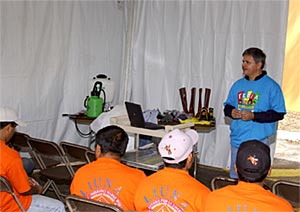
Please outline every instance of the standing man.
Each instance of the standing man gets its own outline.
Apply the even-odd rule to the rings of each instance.
[[[199,212],[204,211],[204,204],[207,196],[210,191],[207,187],[203,185],[197,180],[190,176],[188,171],[191,167],[193,162],[193,146],[198,142],[198,133],[194,130],[189,130],[185,132],[178,129],[175,129],[164,136],[159,144],[158,149],[160,154],[164,161],[165,168],[147,177],[140,185],[137,190],[134,202],[137,211],[195,211]]]
[[[269,145],[269,141],[268,138],[276,132],[276,122],[283,119],[286,112],[283,94],[281,88],[273,79],[268,76],[266,71],[263,70],[265,64],[266,56],[262,50],[257,48],[250,48],[243,51],[242,69],[245,76],[234,83],[229,92],[227,99],[224,104],[224,114],[232,119],[230,128],[231,132],[230,136],[231,140],[231,154],[230,177],[237,179],[237,175],[234,171],[234,163],[235,165],[237,151],[239,146],[243,141],[255,139]]]
[[[96,135],[96,145],[95,152],[97,160],[82,167],[76,172],[70,187],[71,194],[94,200],[119,206],[124,210],[135,210],[133,201],[136,190],[139,184],[146,176],[142,171],[127,166],[121,163],[121,158],[125,153],[128,142],[128,135],[123,129],[117,126],[111,125],[99,130]]]
[[[11,184],[16,195],[20,201],[24,209],[29,212],[48,211],[48,212],[53,211],[61,212],[65,210],[64,204],[58,200],[50,198],[45,196],[39,195],[43,189],[33,178],[28,178],[23,166],[21,158],[18,152],[11,148],[6,145],[13,135],[15,131],[15,127],[18,125],[22,125],[22,122],[18,120],[17,113],[13,110],[9,108],[5,108],[1,107],[0,112],[0,175],[8,179]],[[11,194],[5,192],[1,192],[0,199],[0,211],[20,211],[20,208],[14,200]]]
[[[231,185],[215,190],[209,194],[206,202],[205,211],[264,211],[292,212],[294,211],[290,203],[282,198],[263,188],[263,183],[265,179],[271,172],[271,168],[270,147],[257,140],[250,140],[252,141],[247,141],[241,144],[237,153],[235,169],[238,175],[238,185]]]

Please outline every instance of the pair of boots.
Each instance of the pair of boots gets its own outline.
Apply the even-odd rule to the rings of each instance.
[[[209,104],[211,89],[209,88],[205,88],[205,96],[204,107],[202,107],[202,88],[199,88],[199,92],[198,109],[196,115],[195,114],[194,108],[195,104],[196,89],[195,87],[191,88],[191,96],[189,108],[188,109],[187,100],[187,96],[186,89],[187,88],[183,87],[179,89],[179,91],[181,100],[184,113],[188,114],[199,119],[203,119],[208,120],[209,118]]]

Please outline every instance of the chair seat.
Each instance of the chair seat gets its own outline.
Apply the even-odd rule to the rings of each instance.
[[[42,170],[41,169],[40,174],[48,178],[49,179],[56,181],[72,181],[73,178],[68,171],[64,165],[58,165],[58,166],[45,169]],[[77,165],[73,165],[72,167],[75,172],[81,167],[86,164],[81,164]]]
[[[65,181],[63,180],[70,181],[72,180],[72,177],[66,168],[62,166],[58,166],[56,167],[55,167],[44,169],[40,171],[40,174],[48,178],[49,179],[56,181],[61,181],[59,180]]]
[[[53,167],[59,164],[60,162],[56,160],[49,158],[43,158],[44,162],[47,168],[48,167]],[[39,164],[35,158],[32,158],[36,165],[36,167],[34,168],[38,169],[42,169]]]
[[[273,193],[287,200],[295,209],[299,209],[300,205],[300,183],[291,181],[282,180],[278,180],[272,185],[271,189]]]
[[[81,164],[79,165],[72,165],[72,167],[74,171],[75,174],[77,170],[83,166],[87,164]]]

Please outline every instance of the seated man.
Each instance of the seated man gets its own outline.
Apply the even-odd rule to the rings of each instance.
[[[25,157],[21,157],[23,166],[28,176],[31,177],[33,172],[35,168],[35,164],[33,160],[30,158]],[[8,146],[19,152],[20,149],[12,144],[10,139],[6,144]]]
[[[147,177],[139,186],[135,196],[134,204],[137,211],[195,211],[199,212],[203,211],[204,204],[209,191],[210,190],[198,181],[189,175],[188,171],[191,167],[193,163],[193,146],[197,143],[198,137],[198,133],[194,130],[189,130],[185,132],[175,129],[164,136],[158,146],[159,152],[164,161],[165,168]]]
[[[263,181],[271,171],[270,147],[257,140],[251,140],[241,144],[238,150],[237,155],[235,169],[239,180],[237,185],[228,186],[215,190],[209,194],[206,204],[205,211],[286,211],[293,211],[292,206],[285,200],[268,191],[263,188]]]
[[[146,176],[142,171],[126,166],[120,162],[121,158],[124,154],[128,143],[128,135],[123,129],[117,126],[112,125],[101,129],[97,132],[95,141],[96,145],[95,152],[97,160],[82,167],[75,173],[70,189],[71,194],[102,202],[116,205],[125,210],[134,210],[133,198],[138,185]]]
[[[15,111],[9,108],[0,108],[0,159],[1,163],[0,168],[0,175],[6,177],[10,182],[17,196],[25,210],[29,212],[42,211],[65,211],[65,207],[63,203],[55,199],[40,195],[36,195],[41,193],[43,189],[34,179],[28,177],[23,167],[22,161],[20,156],[18,152],[11,148],[6,145],[6,142],[10,140],[13,135],[15,131],[15,126],[23,124],[18,119]],[[5,192],[1,192],[0,199],[0,211],[20,211],[19,207],[10,194]]]

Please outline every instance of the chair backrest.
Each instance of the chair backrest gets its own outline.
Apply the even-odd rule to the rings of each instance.
[[[70,162],[77,161],[86,162],[85,152],[91,148],[80,145],[69,142],[63,141],[58,144],[61,146],[64,152],[68,158],[69,158]]]
[[[108,204],[93,200],[80,197],[72,195],[70,195],[65,198],[65,202],[70,212],[92,211],[111,212],[123,212],[123,209],[115,205]]]
[[[13,136],[10,140],[9,142],[14,146],[18,147],[21,150],[19,151],[29,152],[31,151],[31,147],[29,143],[28,142],[28,138],[29,140],[30,136],[24,133],[16,132],[15,132]]]
[[[271,189],[273,193],[285,199],[295,208],[299,208],[300,206],[300,183],[283,180],[279,180],[272,184]]]
[[[33,151],[31,146],[29,142],[28,141],[31,137],[28,135],[24,133],[19,132],[15,132],[13,136],[9,141],[9,145],[10,143],[13,147],[15,149],[20,152],[24,152],[28,153],[33,160],[35,164],[35,168],[40,169],[38,161],[36,161],[36,157],[34,151]]]
[[[10,183],[6,177],[2,176],[0,176],[0,192],[6,192],[12,195],[17,204],[20,208],[20,210],[25,212],[25,209],[23,207],[21,203],[14,192],[12,187]]]
[[[226,177],[219,176],[215,177],[211,180],[211,189],[214,190],[230,185],[235,185],[239,182],[237,181],[239,180]]]
[[[96,160],[95,151],[91,150],[87,150],[85,153],[85,157],[87,162],[90,163],[91,163],[91,162]]]
[[[51,159],[52,160],[56,161],[58,163],[55,165],[61,165],[66,166],[66,167],[72,176],[74,176],[74,172],[71,166],[69,161],[66,157],[63,150],[61,148],[57,143],[50,141],[39,139],[33,138],[27,139],[30,144],[37,157],[37,160],[42,169],[50,168],[47,165],[47,160]]]

